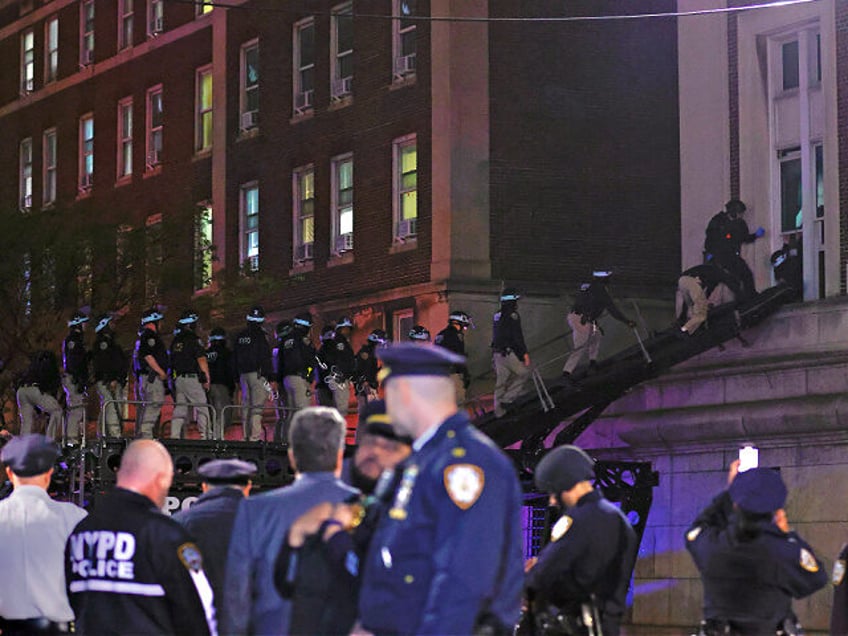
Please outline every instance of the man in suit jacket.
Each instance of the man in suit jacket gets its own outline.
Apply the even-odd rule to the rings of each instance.
[[[274,585],[274,567],[277,556],[292,522],[316,505],[323,502],[338,503],[359,493],[339,480],[341,470],[346,428],[345,421],[335,409],[326,407],[307,407],[294,415],[289,432],[289,459],[296,472],[295,482],[289,486],[246,499],[240,503],[228,552],[223,598],[220,604],[219,626],[221,634],[275,634],[284,632],[289,624],[290,603],[279,596]]]

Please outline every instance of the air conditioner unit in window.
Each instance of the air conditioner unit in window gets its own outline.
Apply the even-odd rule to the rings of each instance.
[[[151,169],[161,164],[161,150],[155,149],[149,151],[147,157],[147,168]]]
[[[301,262],[313,259],[313,244],[311,242],[296,246],[295,259],[296,261]]]
[[[415,73],[416,67],[416,54],[412,53],[404,56],[401,56],[395,59],[395,77],[402,78],[408,75]]]
[[[353,233],[347,233],[337,236],[335,243],[335,252],[338,254],[353,250]]]
[[[155,17],[151,22],[150,27],[150,31],[151,35],[156,35],[163,32],[164,28],[163,21],[163,17]]]
[[[81,176],[78,190],[81,192],[86,192],[90,191],[93,185],[93,173],[86,173]]]
[[[34,82],[33,78],[27,78],[23,83],[21,89],[21,94],[24,95],[28,94],[34,91]]]
[[[397,239],[405,239],[417,236],[417,219],[408,219],[399,221],[397,229]]]
[[[86,66],[90,65],[94,63],[94,49],[89,49],[83,51],[81,63],[82,66]]]
[[[32,196],[33,195],[29,194],[22,197],[21,202],[21,210],[27,210],[31,209],[32,205]]]
[[[332,96],[337,99],[352,94],[352,76],[343,78],[339,79],[333,81],[332,90]]]
[[[245,111],[247,112],[242,113],[241,118],[241,130],[246,131],[258,127],[258,110]]]
[[[297,114],[301,114],[306,111],[312,108],[313,91],[311,89],[307,91],[299,92],[295,94],[294,109]]]

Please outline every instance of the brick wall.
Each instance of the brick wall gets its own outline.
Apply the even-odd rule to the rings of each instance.
[[[840,293],[845,294],[848,290],[846,286],[846,265],[848,265],[848,127],[846,123],[848,119],[848,2],[844,0],[838,0],[835,4],[837,79],[837,119],[839,123],[838,142],[839,192],[838,196],[840,215]]]

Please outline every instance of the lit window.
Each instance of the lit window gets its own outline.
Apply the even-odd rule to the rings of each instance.
[[[255,40],[242,46],[241,51],[241,89],[240,94],[241,130],[248,130],[258,126],[260,69],[259,68],[259,42]]]
[[[353,228],[354,218],[353,195],[353,156],[349,154],[332,159],[332,211],[333,233],[333,252],[340,254],[353,249]]]
[[[398,18],[392,20],[393,42],[393,76],[395,80],[400,81],[415,74],[416,66],[416,22],[414,18],[417,9],[416,0],[393,0],[393,17]]]
[[[79,125],[79,150],[78,154],[79,166],[78,165],[79,177],[78,186],[81,193],[89,191],[93,185],[94,165],[94,124],[93,115],[87,114],[80,118]]]
[[[198,290],[208,288],[212,282],[213,244],[213,210],[209,203],[200,204],[195,220],[195,230],[194,234],[195,246],[194,271],[194,289]]]
[[[780,165],[781,218],[781,232],[794,232],[802,227],[802,168],[799,148],[781,152]]]
[[[33,147],[31,138],[26,138],[20,142],[20,163],[19,161],[20,168],[19,181],[20,209],[26,211],[32,208],[32,190],[33,180],[32,176],[33,162]]]
[[[313,259],[314,231],[314,204],[315,200],[314,181],[314,170],[311,165],[295,170],[293,177],[293,205],[294,239],[293,243],[294,255],[293,259],[295,264]]]
[[[164,28],[164,0],[148,0],[147,11],[147,33],[148,37],[153,37],[163,32]]]
[[[132,159],[133,149],[133,102],[131,96],[122,100],[118,104],[118,112],[117,116],[118,124],[117,136],[118,140],[118,168],[117,175],[118,179],[131,176],[133,169],[133,163]]]
[[[46,21],[45,26],[45,84],[56,80],[58,76],[58,40],[59,22],[58,17],[54,16]]]
[[[86,66],[92,64],[94,60],[95,32],[95,5],[94,0],[84,0],[80,6],[81,15],[80,24],[80,66]]]
[[[332,17],[331,96],[336,99],[349,95],[352,89],[353,69],[353,28],[352,5],[349,3],[333,9]]]
[[[56,199],[57,159],[57,141],[56,128],[47,130],[43,134],[43,172],[42,179],[43,183],[42,204],[47,205],[52,204]]]
[[[133,36],[134,10],[133,8],[134,0],[119,0],[118,23],[118,49],[121,50],[133,46]]]
[[[418,216],[417,195],[417,143],[415,134],[397,140],[393,143],[394,187],[394,203],[395,237],[399,239],[406,239],[417,235],[417,220]]]
[[[146,131],[146,168],[149,172],[161,165],[163,142],[163,90],[161,85],[148,89],[147,96]]]
[[[210,13],[214,8],[213,2],[208,2],[205,1],[196,3],[196,10],[198,16],[204,15]]]
[[[212,127],[213,123],[212,110],[212,71],[211,67],[206,67],[197,71],[196,82],[196,136],[195,149],[198,151],[208,150],[212,145]]]
[[[296,114],[301,114],[313,109],[315,61],[315,43],[314,20],[310,18],[294,24],[294,39],[293,46],[294,50],[293,89],[293,109]]]
[[[241,259],[243,266],[250,271],[257,271],[259,267],[259,188],[257,183],[242,185],[241,192],[241,224],[242,228]]]
[[[20,90],[24,93],[32,92],[34,89],[34,71],[35,67],[34,48],[35,44],[34,39],[34,31],[30,29],[22,33],[21,38],[21,47]]]

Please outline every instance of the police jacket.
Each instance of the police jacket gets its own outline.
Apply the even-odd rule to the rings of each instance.
[[[235,388],[235,374],[234,361],[232,353],[224,341],[212,341],[206,351],[206,355],[210,374],[210,383],[215,384],[224,385],[231,391]]]
[[[247,327],[236,335],[234,353],[236,370],[239,375],[256,371],[260,376],[270,379],[274,379],[272,363],[271,349],[266,338],[264,331],[259,323],[248,323]]]
[[[375,352],[375,344],[369,342],[362,346],[357,354],[355,364],[355,375],[359,388],[358,393],[364,394],[367,393],[369,387],[376,390],[380,386],[377,378],[380,367]]]
[[[288,376],[299,376],[310,381],[316,364],[314,347],[308,335],[296,329],[294,332],[284,339],[278,353],[279,359],[278,364],[281,378]]]
[[[174,515],[173,519],[182,525],[196,542],[204,558],[204,568],[218,603],[223,598],[224,578],[228,548],[238,507],[244,498],[243,493],[239,487],[218,486],[212,488],[198,498],[188,510],[184,510]]]
[[[350,343],[343,335],[337,334],[333,341],[333,364],[344,379],[349,379],[354,376],[356,369],[356,358]]]
[[[92,350],[92,368],[95,381],[107,383],[115,381],[125,385],[127,377],[127,358],[122,348],[115,342],[113,332],[107,328],[100,331],[96,336]]]
[[[702,287],[706,296],[710,296],[719,283],[723,283],[738,297],[741,291],[739,281],[724,270],[716,265],[708,264],[700,264],[686,270],[680,275],[699,279]]]
[[[149,355],[153,357],[159,366],[164,370],[168,370],[168,351],[158,332],[153,329],[145,328],[140,333],[135,345],[134,356],[134,368],[137,376],[142,376],[148,374],[151,370],[145,358]]]
[[[39,387],[43,394],[54,395],[58,392],[61,385],[61,380],[57,357],[53,352],[41,350],[37,352],[33,355],[29,366],[21,377],[19,383],[21,385],[35,385]]]
[[[751,243],[756,239],[756,235],[751,233],[745,220],[741,218],[731,218],[725,210],[714,215],[707,226],[704,248],[706,252],[718,256],[733,254],[739,255],[742,243]]]
[[[329,340],[322,343],[316,355],[317,359],[321,364],[317,365],[318,383],[323,384],[331,372],[332,368],[335,364],[335,360],[336,342],[333,340]]]
[[[733,504],[727,491],[718,496],[697,518],[685,535],[686,546],[701,574],[704,590],[704,618],[729,622],[743,628],[746,633],[774,633],[777,625],[791,615],[791,599],[807,597],[827,583],[827,574],[815,556],[811,547],[793,531],[785,533],[769,520],[757,522],[758,534],[752,539],[740,541],[735,531]]]
[[[600,491],[594,490],[584,495],[555,525],[551,541],[540,553],[536,564],[528,573],[526,586],[540,607],[551,603],[567,613],[594,595],[602,614],[603,634],[618,634],[618,626],[626,606],[626,595],[636,556],[637,542],[634,530],[619,510],[603,497]]]
[[[528,352],[525,344],[519,315],[514,304],[505,303],[501,305],[501,310],[494,315],[492,348],[499,353],[513,352],[520,360]]]
[[[65,372],[70,374],[77,386],[84,387],[88,378],[88,359],[86,351],[82,329],[78,327],[72,327],[64,341],[62,347],[63,365]]]
[[[387,511],[380,518],[365,559],[359,605],[362,627],[377,634],[469,634],[484,615],[495,617],[500,624],[512,627],[518,618],[523,580],[523,546],[520,517],[521,489],[513,467],[501,450],[471,425],[465,412],[458,412],[415,443],[413,454],[400,464],[401,478]]]
[[[65,566],[69,600],[75,613],[77,633],[94,635],[131,633],[136,634],[209,634],[214,621],[209,584],[204,573],[202,555],[184,528],[161,512],[146,496],[117,487],[98,501],[95,511],[77,525],[66,544]]]
[[[169,352],[170,364],[170,369],[174,375],[199,374],[201,370],[197,359],[206,357],[206,353],[198,336],[192,329],[185,329],[173,338]]]
[[[434,340],[434,344],[447,349],[459,355],[466,356],[463,331],[450,324],[437,334]],[[468,379],[468,371],[466,365],[456,365],[455,369],[455,373],[459,373]]]
[[[848,634],[848,582],[845,577],[846,571],[846,563],[848,563],[848,544],[845,544],[842,548],[836,562],[834,564],[831,581],[834,587],[833,601],[831,617],[830,634]]]
[[[615,304],[609,294],[604,284],[596,282],[582,284],[575,298],[575,302],[572,309],[573,313],[579,314],[583,323],[596,322],[604,311],[608,311],[611,316],[620,322],[627,323],[628,320]]]

